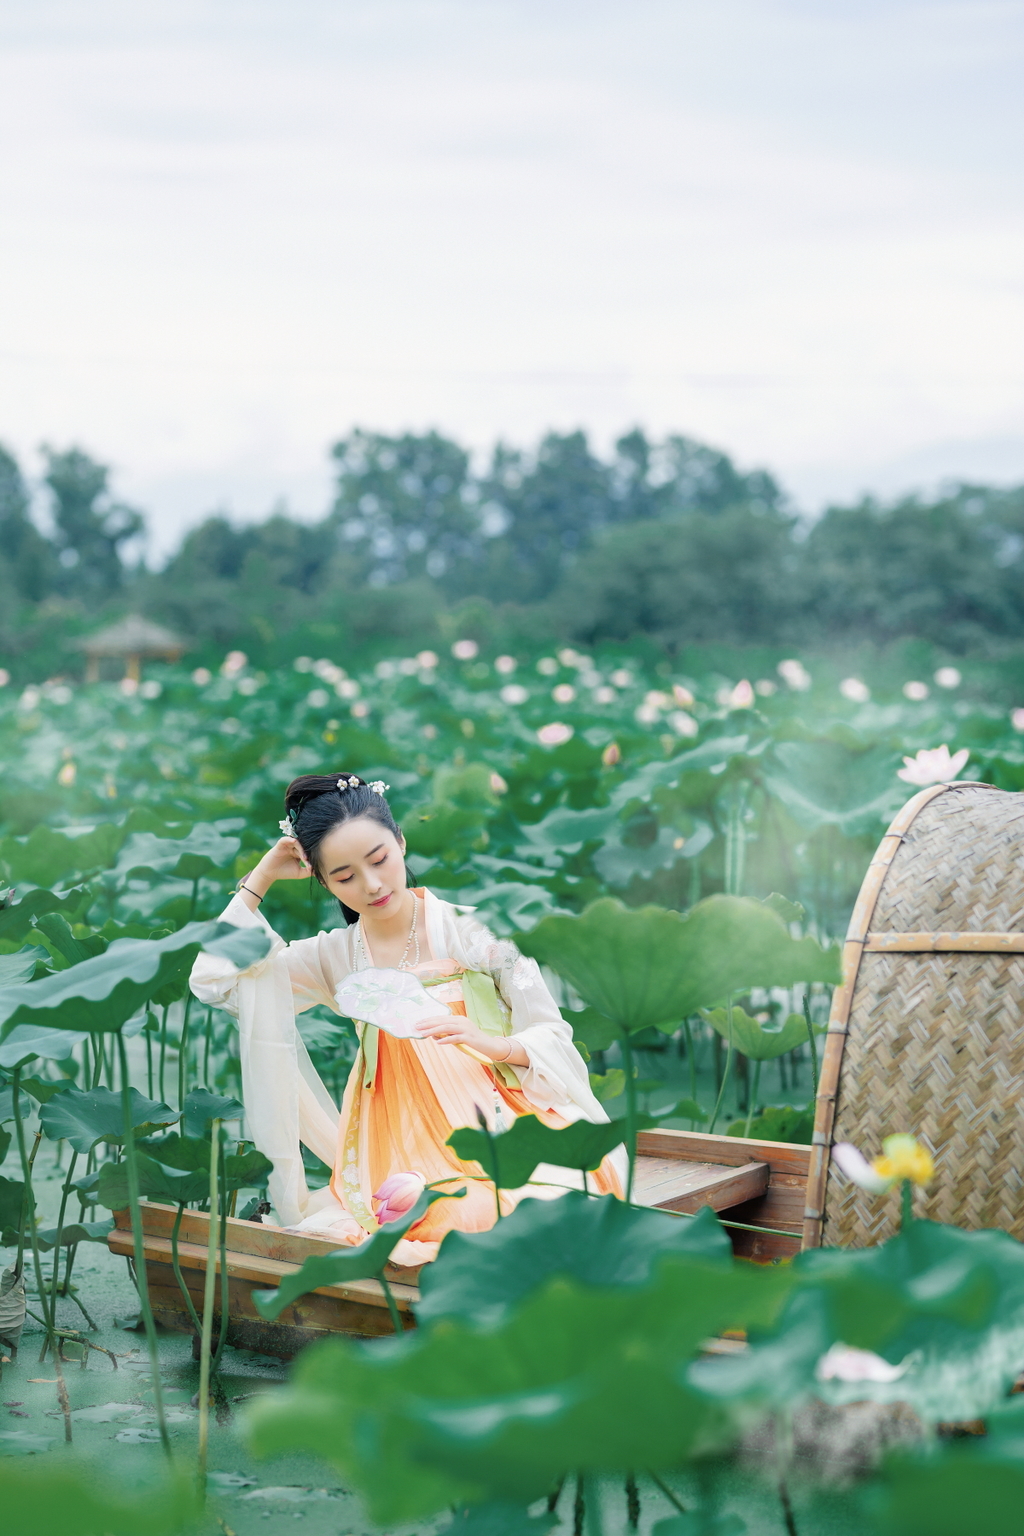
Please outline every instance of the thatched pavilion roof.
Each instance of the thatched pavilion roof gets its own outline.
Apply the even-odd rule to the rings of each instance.
[[[186,647],[186,642],[171,631],[134,613],[89,636],[78,638],[73,644],[91,657],[160,656],[178,656]]]

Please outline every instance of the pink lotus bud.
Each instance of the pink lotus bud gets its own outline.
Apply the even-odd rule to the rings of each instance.
[[[373,1195],[373,1200],[381,1202],[376,1214],[379,1224],[384,1225],[397,1219],[413,1208],[424,1189],[426,1181],[422,1175],[413,1171],[401,1171],[388,1177]]]

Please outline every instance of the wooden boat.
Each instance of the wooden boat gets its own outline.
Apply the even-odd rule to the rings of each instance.
[[[634,1195],[639,1203],[672,1212],[694,1213],[706,1205],[741,1225],[730,1230],[736,1253],[763,1262],[797,1253],[800,1245],[810,1147],[665,1129],[640,1133]],[[286,1360],[309,1342],[336,1333],[368,1338],[393,1332],[382,1287],[374,1279],[324,1287],[297,1300],[273,1324],[260,1317],[251,1298],[253,1290],[275,1287],[308,1257],[335,1251],[331,1242],[289,1234],[257,1223],[230,1218],[227,1223],[228,1321],[227,1340],[234,1345]],[[194,1330],[171,1265],[171,1231],[176,1213],[175,1207],[142,1202],[147,1277],[155,1317],[167,1328],[189,1332]],[[204,1212],[185,1211],[179,1234],[179,1265],[196,1310],[201,1314],[210,1220]],[[406,1327],[413,1327],[419,1270],[389,1266],[388,1279]],[[133,1255],[129,1212],[118,1212],[107,1243],[114,1254]],[[215,1328],[220,1327],[220,1287],[218,1283]],[[771,1232],[751,1232],[748,1227],[771,1228]]]

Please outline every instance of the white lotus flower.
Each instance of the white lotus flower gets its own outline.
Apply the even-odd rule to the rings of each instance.
[[[939,668],[935,674],[935,682],[940,686],[947,689],[952,689],[958,687],[961,681],[961,673],[957,668],[950,666]]]
[[[871,699],[870,690],[862,680],[854,677],[843,679],[839,686],[839,690],[842,696],[853,703],[866,703]]]
[[[512,683],[505,686],[500,690],[500,696],[503,702],[510,705],[519,705],[525,703],[529,696],[528,690],[521,684]]]
[[[903,685],[903,694],[909,700],[917,702],[926,700],[929,696],[929,687],[922,681],[909,681]]]
[[[789,688],[795,691],[806,691],[812,686],[812,678],[800,661],[790,658],[778,663],[777,671]]]
[[[1013,728],[1019,732],[1024,732],[1024,708],[1016,708],[1011,713],[1010,717]]]
[[[904,768],[897,771],[897,776],[906,782],[923,788],[935,784],[955,781],[967,762],[970,754],[969,749],[965,748],[951,755],[947,744],[934,749],[920,749],[914,758],[904,757]]]
[[[733,689],[730,696],[729,707],[733,709],[740,709],[751,708],[755,701],[754,689],[748,679],[742,679]]]
[[[832,1159],[846,1177],[859,1186],[873,1193],[885,1193],[891,1186],[891,1181],[877,1172],[853,1143],[839,1142],[832,1147]]]
[[[898,1365],[892,1365],[876,1353],[837,1342],[819,1359],[815,1374],[820,1381],[827,1381],[891,1383],[905,1374],[913,1362],[914,1357],[909,1355]]]

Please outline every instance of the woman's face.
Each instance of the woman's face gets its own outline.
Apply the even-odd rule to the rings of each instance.
[[[392,832],[370,818],[358,817],[339,825],[324,838],[319,850],[320,875],[323,883],[330,892],[359,914],[368,913],[375,919],[383,920],[401,914],[406,904],[402,899],[408,885],[403,857],[406,845],[404,838],[397,839]]]

